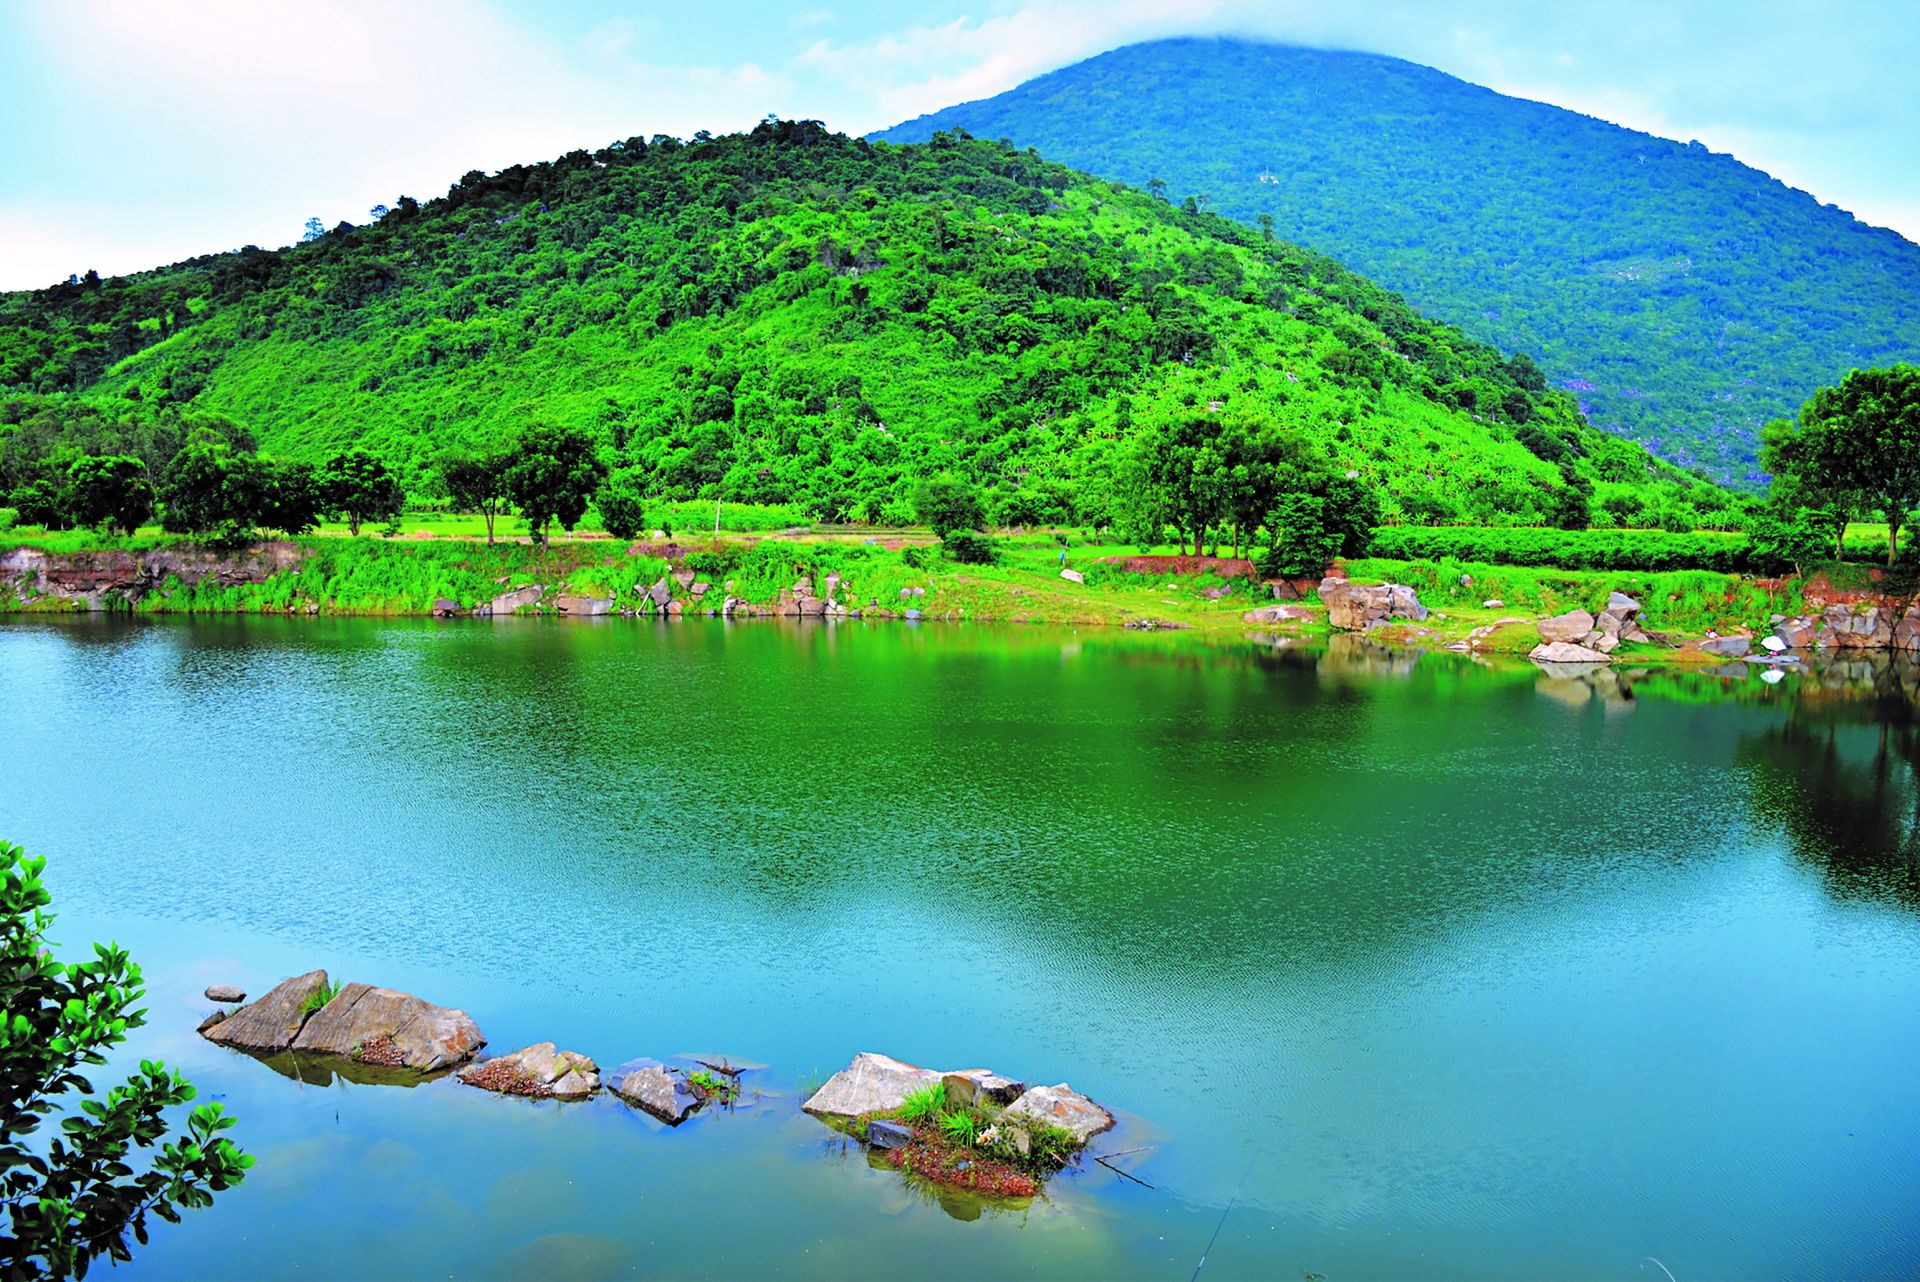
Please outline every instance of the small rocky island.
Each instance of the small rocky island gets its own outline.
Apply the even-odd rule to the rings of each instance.
[[[1037,1195],[1044,1181],[1071,1163],[1092,1137],[1115,1126],[1114,1114],[1065,1084],[1032,1087],[985,1069],[931,1070],[872,1052],[862,1052],[802,1104],[803,1110],[871,1146],[891,1165],[938,1183],[1005,1198]]]

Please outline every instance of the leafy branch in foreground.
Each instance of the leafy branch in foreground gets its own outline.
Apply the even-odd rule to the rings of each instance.
[[[238,1184],[254,1161],[220,1133],[234,1124],[217,1103],[193,1108],[183,1133],[169,1139],[165,1110],[192,1101],[195,1090],[185,1078],[152,1060],[101,1099],[82,1099],[48,1142],[35,1142],[42,1121],[67,1111],[60,1098],[70,1091],[91,1096],[94,1088],[81,1069],[106,1063],[106,1053],[144,1022],[145,1011],[133,1008],[144,995],[140,968],[117,946],[95,944],[93,960],[67,965],[54,960],[46,940],[51,896],[41,879],[46,859],[29,857],[17,846],[0,841],[0,1093],[0,1201],[8,1217],[0,1232],[0,1269],[7,1280],[83,1276],[100,1255],[117,1262],[131,1259],[128,1235],[145,1244],[148,1213],[176,1223],[181,1210],[211,1206],[213,1194]],[[137,1173],[129,1157],[158,1146],[146,1169]]]

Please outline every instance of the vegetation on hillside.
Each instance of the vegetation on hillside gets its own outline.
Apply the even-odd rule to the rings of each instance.
[[[1180,39],[1130,46],[1047,75],[991,99],[949,108],[877,135],[907,143],[955,128],[1036,147],[1050,158],[1232,215],[1333,255],[1480,339],[1535,356],[1555,386],[1575,391],[1592,421],[1726,480],[1758,483],[1759,430],[1853,368],[1920,358],[1920,247],[1702,146],[1660,139],[1541,103],[1515,99],[1394,58],[1226,40]]]
[[[989,516],[1109,526],[1124,517],[1123,448],[1157,423],[1269,421],[1306,445],[1315,469],[1376,491],[1386,521],[1576,524],[1613,502],[1670,525],[1727,524],[1724,493],[1582,423],[1570,395],[1550,389],[1536,367],[1423,318],[1398,297],[1320,256],[1245,227],[991,143],[948,135],[908,148],[849,139],[809,122],[767,122],[745,136],[641,139],[463,180],[436,201],[399,200],[370,226],[341,226],[293,249],[215,255],[121,280],[86,279],[1,300],[0,490],[59,483],[79,456],[140,458],[156,482],[196,428],[285,461],[322,465],[359,447],[394,470],[414,497],[440,492],[449,450],[482,457],[535,427],[585,432],[631,492],[653,499],[797,504],[818,520],[902,523],[924,478],[952,474],[983,490]]]

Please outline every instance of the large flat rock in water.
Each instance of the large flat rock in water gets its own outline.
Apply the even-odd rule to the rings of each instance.
[[[803,1110],[812,1115],[850,1118],[900,1107],[909,1092],[941,1082],[943,1076],[941,1072],[912,1065],[878,1053],[864,1052],[857,1055],[848,1067],[836,1073],[802,1105]]]
[[[355,983],[346,985],[335,998],[308,1020],[293,1043],[294,1051],[335,1055],[387,1066],[432,1071],[465,1061],[486,1044],[484,1036],[465,1011],[441,1007],[396,990]]]
[[[1053,1086],[1040,1086],[1029,1089],[1005,1111],[1009,1117],[1026,1116],[1069,1132],[1083,1145],[1093,1136],[1112,1127],[1115,1120],[1112,1114],[1085,1096],[1072,1090],[1066,1083]]]
[[[467,1084],[504,1093],[543,1098],[579,1099],[589,1096],[599,1089],[598,1067],[591,1058],[575,1052],[558,1050],[554,1042],[544,1042],[477,1064],[470,1064],[459,1072],[460,1079]]]
[[[684,1075],[663,1065],[647,1065],[627,1074],[614,1087],[615,1093],[671,1126],[677,1126],[704,1102],[704,1098],[691,1087]]]
[[[290,1049],[308,1017],[307,1002],[326,987],[328,977],[324,970],[316,970],[283,981],[254,1002],[203,1028],[203,1035],[214,1042],[255,1053],[270,1053]]]

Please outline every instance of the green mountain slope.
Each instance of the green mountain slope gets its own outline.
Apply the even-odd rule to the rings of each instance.
[[[1592,421],[1723,478],[1754,480],[1758,426],[1795,410],[1816,387],[1835,382],[1852,368],[1920,358],[1920,247],[1725,157],[1539,103],[1518,100],[1394,58],[1225,40],[1185,39],[1130,46],[1044,76],[992,99],[952,107],[876,136],[907,143],[952,128],[1032,146],[1064,163],[1139,185],[1160,178],[1172,199],[1205,194],[1207,206],[1248,221],[1270,215],[1278,234],[1331,254],[1482,340],[1534,354],[1556,385],[1576,391]]]
[[[218,255],[123,280],[82,282],[0,299],[0,388],[41,396],[0,407],[0,481],[68,436],[98,441],[122,425],[130,448],[164,449],[167,422],[182,415],[223,415],[276,455],[314,459],[357,441],[421,477],[438,450],[501,440],[532,421],[589,428],[620,461],[645,469],[660,496],[804,503],[825,519],[901,520],[916,476],[953,469],[996,491],[1037,494],[1063,519],[1101,520],[1115,445],[1150,414],[1269,415],[1319,443],[1331,465],[1358,471],[1383,487],[1391,514],[1488,522],[1540,521],[1573,473],[1612,493],[1711,509],[1723,495],[1593,428],[1532,367],[1419,316],[1398,298],[1320,256],[993,143],[945,138],[912,148],[870,144],[790,121],[728,138],[640,141],[462,180],[448,195],[285,251]]]

